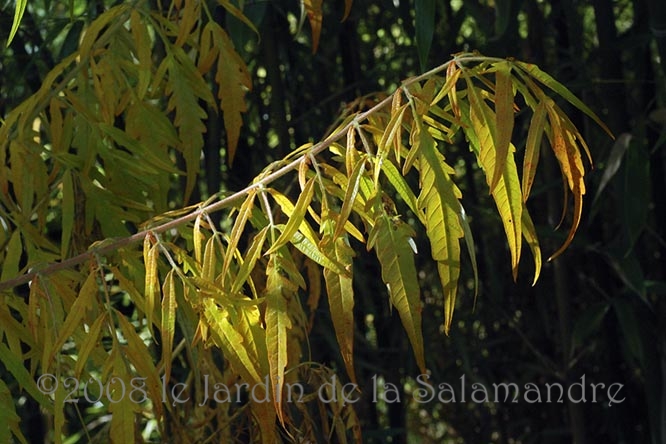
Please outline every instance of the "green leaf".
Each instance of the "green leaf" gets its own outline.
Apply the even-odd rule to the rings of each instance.
[[[491,194],[497,206],[510,249],[513,276],[516,280],[522,244],[522,215],[523,201],[520,183],[514,158],[512,154],[516,149],[510,144],[510,154],[507,159],[501,179]],[[490,187],[490,172],[495,170],[495,153],[492,135],[494,131],[494,119],[488,118],[492,112],[488,107],[473,90],[475,86],[471,85],[468,89],[470,101],[469,109],[462,109],[467,124],[463,129],[478,160],[486,176],[487,183]]]
[[[611,137],[614,137],[608,128],[591,109],[580,100],[563,85],[555,80],[553,77],[539,69],[536,65],[518,61],[516,61],[511,64],[523,70],[526,73],[554,91],[573,105],[591,118]]]
[[[350,215],[358,194],[361,176],[362,177],[365,170],[365,157],[362,157],[356,164],[351,172],[345,191],[345,195],[342,202],[342,207],[336,223],[336,230],[332,238],[338,238],[343,231],[344,231],[345,225]]]
[[[513,90],[511,78],[511,66],[506,62],[501,62],[496,64],[495,104],[496,118],[496,129],[497,133],[495,151],[496,149],[496,159],[495,166],[490,183],[490,190],[493,191],[500,179],[508,156],[511,142],[514,123],[513,104]]]
[[[381,198],[377,196],[379,203],[375,203],[377,215],[369,236],[368,249],[374,247],[382,269],[382,280],[387,285],[392,306],[397,309],[414,351],[417,363],[422,372],[426,372],[421,321],[421,314],[422,308],[413,251],[409,241],[415,235],[412,229],[408,225],[397,218],[389,216],[382,207]]]
[[[415,0],[415,19],[416,43],[421,71],[425,71],[427,66],[427,61],[431,46],[435,28],[435,12],[436,2],[433,0]]]
[[[267,269],[266,298],[266,311],[265,315],[266,331],[266,345],[268,353],[272,398],[279,420],[284,423],[283,411],[281,407],[282,395],[282,388],[285,382],[284,377],[284,372],[288,362],[287,357],[287,331],[293,327],[288,311],[287,299],[296,297],[297,287],[282,275],[283,265],[283,259],[278,253],[270,257]]]
[[[314,178],[311,178],[306,184],[296,204],[293,212],[290,216],[288,221],[280,236],[266,253],[266,255],[270,255],[288,242],[292,240],[294,234],[298,231],[301,224],[304,220],[305,215],[313,197],[314,191]]]
[[[539,159],[541,143],[545,128],[546,122],[546,103],[542,100],[537,106],[532,117],[526,141],[526,146],[523,164],[522,183],[522,191],[524,203],[526,202],[529,196],[536,172]]]
[[[6,47],[9,47],[18,30],[28,2],[27,0],[16,0],[15,12],[12,25],[9,36],[7,42]],[[9,440],[5,441],[9,443]]]
[[[444,297],[445,312],[444,321],[445,331],[448,335],[452,319],[460,273],[460,239],[465,235],[461,224],[460,203],[461,193],[450,177],[451,168],[446,165],[440,153],[436,151],[434,141],[428,131],[420,131],[420,157],[419,170],[421,178],[421,193],[418,200],[419,208],[425,211],[426,228],[431,247],[432,258],[437,261]]]
[[[12,435],[16,437],[22,444],[28,444],[22,433],[19,425],[21,421],[15,410],[13,397],[9,389],[6,385],[4,381],[0,378],[0,422],[3,426],[0,429],[0,442],[4,442],[8,443],[12,442]]]
[[[336,336],[347,372],[352,382],[356,382],[356,378],[353,364],[354,322],[353,308],[354,304],[354,295],[352,277],[337,273],[327,267],[323,271],[326,286],[331,316]],[[336,235],[326,243],[326,253],[334,257],[343,264],[351,265],[354,252],[348,244],[347,237],[340,237]]]

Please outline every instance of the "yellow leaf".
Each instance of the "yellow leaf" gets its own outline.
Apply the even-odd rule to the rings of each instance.
[[[163,287],[162,314],[161,319],[162,361],[164,365],[165,371],[164,375],[166,380],[170,379],[173,343],[175,328],[177,302],[176,299],[176,291],[174,279],[174,271],[172,268],[167,275]]]
[[[374,247],[382,268],[382,279],[387,285],[392,306],[397,309],[413,349],[418,366],[424,374],[426,370],[421,322],[421,311],[420,290],[418,284],[413,251],[409,241],[414,235],[413,230],[405,223],[388,215],[383,208],[380,195],[375,200],[376,218],[369,236],[368,248]]]
[[[244,98],[247,91],[252,90],[251,77],[245,63],[235,50],[232,41],[221,27],[212,21],[205,25],[212,28],[215,44],[220,50],[217,62],[217,70],[215,79],[219,86],[218,95],[220,102],[220,107],[223,112],[224,122],[227,135],[227,153],[229,166],[233,163],[242,124],[241,114],[247,111],[247,107]]]
[[[314,195],[314,178],[311,178],[307,183],[296,203],[293,213],[289,215],[289,219],[282,233],[271,247],[266,253],[266,255],[270,255],[288,242],[291,241],[294,235],[298,230],[304,220],[305,215]]]
[[[229,242],[222,269],[222,283],[223,285],[239,242],[245,228],[247,221],[251,215],[254,204],[254,199],[256,195],[256,189],[252,189],[248,194],[240,209],[230,235]]]
[[[247,280],[255,266],[258,259],[261,255],[261,251],[267,235],[269,227],[267,225],[255,236],[247,252],[236,277],[232,285],[231,290],[232,293],[236,293],[240,291],[242,287]]]
[[[581,155],[575,143],[575,137],[567,128],[563,127],[560,109],[556,108],[553,102],[549,100],[546,104],[551,130],[548,134],[550,137],[550,143],[560,166],[563,175],[569,188],[572,192],[574,201],[572,224],[566,239],[562,246],[547,260],[551,261],[562,253],[570,244],[579,225],[582,214],[582,200],[585,193],[584,174],[584,168],[582,162]]]
[[[159,299],[159,281],[158,270],[159,248],[158,244],[150,246],[150,240],[148,243],[149,247],[147,252],[145,251],[146,245],[144,241],[144,254],[146,271],[145,280],[145,311],[148,327],[152,328],[156,300]],[[150,238],[150,233],[147,237],[145,238]]]
[[[365,157],[363,157],[356,164],[353,171],[352,170],[349,176],[349,181],[346,188],[341,210],[337,220],[335,233],[333,234],[333,238],[337,239],[344,230],[345,225],[350,215],[358,193],[361,176],[363,176],[365,169]]]
[[[284,372],[287,365],[287,332],[292,326],[287,305],[287,298],[296,297],[294,285],[285,279],[282,275],[282,266],[279,254],[270,257],[267,269],[266,298],[266,311],[265,315],[266,331],[266,343],[270,373],[271,389],[271,395],[278,418],[283,425],[284,419],[281,405],[282,399],[282,389],[284,385]]]
[[[84,342],[80,343],[79,350],[74,371],[74,377],[79,379],[86,363],[91,354],[93,349],[101,344],[98,340],[101,329],[106,319],[106,312],[103,312],[95,321],[85,336]]]
[[[96,279],[97,273],[93,271],[88,276],[82,286],[77,298],[69,309],[65,320],[59,330],[58,338],[54,344],[49,356],[48,362],[53,361],[55,355],[59,353],[60,349],[65,342],[73,333],[76,328],[80,326],[87,310],[94,306],[95,299],[99,290]]]
[[[510,144],[509,155],[506,160],[502,177],[491,194],[497,206],[507,239],[511,256],[512,272],[516,280],[522,244],[522,214],[523,202],[520,183],[513,153],[516,149]],[[469,141],[486,176],[487,183],[490,187],[491,172],[495,169],[495,154],[494,143],[492,135],[495,130],[495,121],[489,117],[492,112],[476,93],[472,84],[468,89],[470,101],[470,106],[464,118],[469,124],[463,128]]]
[[[490,183],[491,193],[497,185],[503,172],[511,141],[514,124],[513,105],[513,90],[511,78],[511,68],[508,62],[501,62],[496,65],[495,103],[496,119],[496,129],[497,133],[495,151],[496,149],[496,159],[495,166]]]
[[[462,194],[451,179],[449,172],[445,171],[445,161],[435,148],[435,142],[427,131],[421,131],[420,138],[420,150],[421,154],[419,168],[421,180],[421,193],[418,200],[419,208],[425,211],[425,216],[427,233],[431,246],[431,252],[433,259],[437,261],[444,297],[445,314],[444,325],[447,335],[450,328],[454,309],[460,272],[460,240],[464,234],[460,219],[461,206],[459,200]]]
[[[352,382],[356,382],[353,360],[354,326],[353,316],[354,296],[352,278],[336,273],[330,269],[324,268],[323,272],[325,280],[331,316],[337,339],[347,372]],[[332,240],[326,244],[331,251],[327,251],[327,254],[334,257],[343,264],[351,264],[354,253],[348,244],[345,236],[334,235]]]
[[[532,117],[526,141],[526,146],[523,164],[522,183],[522,187],[523,201],[526,202],[529,196],[534,179],[538,163],[542,137],[545,129],[546,121],[546,103],[542,100],[537,106]]]

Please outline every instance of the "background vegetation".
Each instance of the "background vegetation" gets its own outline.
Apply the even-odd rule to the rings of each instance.
[[[449,336],[443,332],[444,306],[437,270],[427,254],[415,255],[422,293],[425,358],[434,381],[454,384],[464,375],[471,382],[570,383],[585,375],[588,381],[624,383],[625,402],[609,407],[607,403],[499,404],[452,403],[376,403],[367,397],[354,406],[365,442],[485,442],[514,443],[605,442],[660,443],[666,439],[665,305],[666,205],[665,151],[666,133],[666,12],[655,0],[532,1],[528,0],[354,2],[347,19],[344,2],[323,2],[323,23],[317,44],[299,2],[277,0],[237,3],[258,30],[256,34],[225,8],[209,5],[215,20],[226,28],[253,81],[232,165],[223,116],[209,111],[202,145],[203,157],[200,174],[155,185],[169,188],[169,198],[147,210],[145,220],[129,220],[116,236],[134,232],[150,215],[204,200],[220,190],[241,190],[266,166],[309,140],[318,141],[329,132],[340,113],[363,106],[361,97],[375,91],[393,92],[403,79],[446,61],[450,54],[468,50],[535,63],[568,87],[604,120],[616,137],[614,142],[576,108],[558,102],[587,139],[596,167],[588,176],[583,221],[574,242],[560,258],[544,265],[539,281],[532,287],[530,264],[521,265],[517,284],[511,278],[510,254],[483,175],[462,136],[448,147],[447,160],[453,167],[475,239],[480,278],[478,298],[474,299],[473,270],[464,260],[457,309]],[[0,55],[0,116],[6,116],[43,85],[48,73],[77,49],[82,30],[113,4],[108,1],[30,1],[13,41]],[[354,266],[356,300],[354,347],[356,379],[367,394],[374,375],[410,394],[419,370],[397,312],[390,310],[377,259],[359,250]],[[547,255],[564,243],[565,230],[554,232],[562,211],[562,187],[555,157],[546,149],[528,206]],[[321,303],[310,314],[309,350],[312,360],[340,370],[344,368],[328,307]],[[4,364],[0,372],[12,395],[23,433],[30,442],[42,442],[52,427],[53,416],[39,411],[34,400],[22,392]],[[94,408],[64,411],[70,441],[93,439],[107,423]],[[71,250],[80,252],[112,229],[105,226],[72,226]],[[512,138],[520,153],[527,137],[528,121],[518,119]],[[57,217],[44,234],[55,242],[62,240],[62,219]],[[170,412],[171,421],[193,428],[204,420]],[[5,39],[12,24],[12,5],[6,4],[0,19]],[[419,251],[430,251],[424,229],[414,237]],[[11,249],[11,234],[0,238],[4,251]],[[187,371],[187,363],[175,362],[172,372]],[[212,213],[213,221],[228,229],[221,215]],[[207,80],[216,92],[214,67]],[[242,424],[233,436],[246,441]],[[103,224],[104,209],[97,209],[96,221]],[[10,227],[5,213],[0,221],[8,234]],[[122,129],[132,122],[111,121]],[[200,160],[181,158],[182,166]],[[15,294],[30,292],[24,285]],[[122,177],[116,186],[127,186]]]

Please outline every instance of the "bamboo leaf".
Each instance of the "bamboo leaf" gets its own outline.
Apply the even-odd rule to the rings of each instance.
[[[433,0],[415,0],[415,21],[416,41],[421,71],[425,71],[435,29],[435,16],[436,2]]]
[[[267,256],[273,253],[292,239],[294,235],[298,230],[303,221],[308,208],[312,200],[314,192],[314,178],[311,178],[307,183],[297,201],[293,212],[290,216],[288,221],[280,236],[266,253]]]
[[[374,247],[382,268],[382,278],[388,289],[392,306],[397,309],[414,351],[417,363],[422,372],[425,372],[425,363],[423,341],[421,326],[421,311],[420,290],[418,284],[413,251],[408,241],[415,235],[412,229],[405,223],[396,218],[390,217],[381,206],[381,202],[375,204],[378,213],[370,233],[368,244],[369,249]]]
[[[131,386],[125,365],[120,354],[117,354],[115,359],[113,376],[107,381],[106,390],[106,394],[109,400],[109,411],[111,414],[111,421],[109,433],[110,442],[113,444],[127,444],[135,442],[135,412],[137,405],[128,394],[127,391]]]
[[[19,265],[23,249],[20,230],[15,230],[12,234],[7,245],[2,266],[1,278],[0,279],[3,282],[12,278],[19,274]]]

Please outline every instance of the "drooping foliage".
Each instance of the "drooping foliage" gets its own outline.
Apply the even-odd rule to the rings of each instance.
[[[515,279],[525,239],[533,257],[535,282],[543,264],[536,231],[526,205],[537,168],[542,141],[551,147],[560,165],[566,200],[572,195],[573,207],[568,237],[554,257],[570,244],[581,217],[587,147],[578,129],[550,97],[557,94],[604,126],[584,104],[550,76],[531,64],[462,52],[428,73],[406,80],[391,94],[365,97],[349,105],[343,118],[320,142],[305,144],[268,167],[241,192],[213,194],[207,201],[185,208],[169,209],[170,195],[179,191],[187,202],[198,177],[208,105],[222,114],[226,131],[226,151],[229,162],[245,153],[236,151],[250,77],[229,36],[202,2],[183,1],[155,10],[142,3],[120,3],[90,22],[77,49],[50,72],[39,91],[9,113],[0,128],[2,253],[0,360],[21,389],[53,417],[53,440],[60,443],[68,432],[64,410],[75,399],[111,419],[106,430],[112,442],[135,442],[137,438],[192,442],[211,436],[228,443],[241,434],[265,443],[336,435],[340,441],[361,439],[359,422],[332,370],[309,361],[307,339],[312,323],[304,309],[326,298],[347,375],[354,381],[353,343],[353,305],[362,295],[354,294],[352,267],[356,250],[362,247],[376,255],[390,304],[399,315],[421,372],[427,371],[422,330],[422,305],[414,255],[430,254],[437,267],[444,296],[445,331],[451,326],[464,254],[476,271],[474,243],[452,163],[447,162],[447,149],[461,133],[485,176],[505,233]],[[0,381],[0,399],[10,428],[0,430],[0,438],[23,439],[7,383]],[[516,114],[531,113],[525,150],[511,143]],[[321,25],[321,2],[304,2],[316,49]],[[417,252],[413,237],[418,223],[424,227],[431,247],[429,253]],[[228,13],[252,25],[233,4],[221,1]],[[296,403],[291,389],[299,384],[306,389]],[[205,75],[214,67],[215,95]],[[183,190],[172,189],[177,176],[185,177]],[[224,215],[221,225],[210,216],[219,211]],[[57,238],[49,228],[54,224],[62,228]]]

